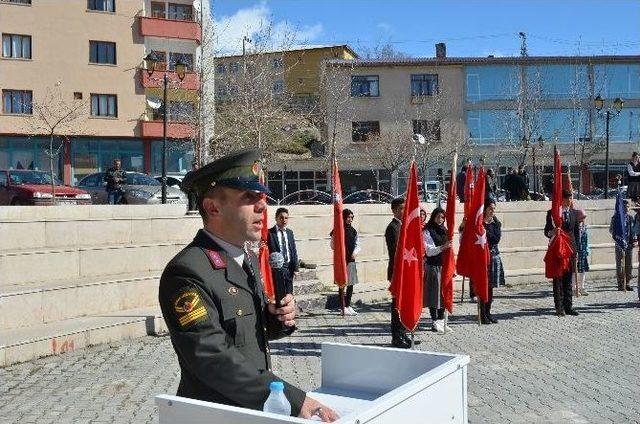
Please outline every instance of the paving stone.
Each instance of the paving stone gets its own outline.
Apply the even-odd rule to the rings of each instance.
[[[476,304],[455,304],[455,314],[450,317],[451,334],[439,335],[428,331],[430,324],[425,317],[415,337],[423,342],[417,347],[422,350],[467,354],[472,358],[468,370],[469,392],[469,418],[472,423],[572,423],[640,422],[640,384],[637,376],[640,368],[640,311],[636,293],[619,293],[611,282],[591,285],[590,296],[573,299],[580,316],[559,318],[552,315],[553,300],[549,284],[528,286],[497,290],[494,309],[499,325],[481,326],[476,325]],[[0,416],[12,422],[29,423],[65,422],[158,423],[158,415],[152,396],[163,393],[175,393],[179,379],[178,364],[168,337],[146,337],[138,339],[82,349],[59,356],[45,358],[0,369]],[[335,313],[321,310],[311,311],[298,318],[299,330],[290,338],[272,343],[273,362],[276,373],[307,390],[318,386],[320,378],[320,344],[327,341],[386,346],[390,343],[388,302],[360,306],[358,316],[343,318]]]

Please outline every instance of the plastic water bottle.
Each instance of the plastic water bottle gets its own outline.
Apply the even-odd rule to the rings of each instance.
[[[265,402],[263,407],[263,411],[281,415],[290,416],[291,414],[291,406],[288,400],[284,394],[284,386],[283,382],[279,381],[274,381],[270,383],[270,394]]]

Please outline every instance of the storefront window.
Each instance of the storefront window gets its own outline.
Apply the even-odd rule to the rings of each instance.
[[[0,169],[28,169],[46,171],[50,171],[49,162],[49,140],[44,137],[0,137]],[[58,177],[60,173],[63,154],[63,141],[57,137],[54,140],[53,152],[54,150],[54,172]]]
[[[103,172],[112,166],[113,160],[117,158],[121,160],[123,169],[127,171],[144,172],[144,165],[143,144],[141,140],[115,139],[96,139],[80,138],[72,140],[72,163],[73,183],[75,184],[86,175],[96,172]]]
[[[167,173],[179,173],[184,174],[191,170],[191,165],[194,159],[193,143],[189,141],[185,142],[181,141],[167,141]],[[152,158],[151,165],[151,171],[152,175],[160,175],[162,172],[162,140],[156,140],[152,142],[151,149]]]

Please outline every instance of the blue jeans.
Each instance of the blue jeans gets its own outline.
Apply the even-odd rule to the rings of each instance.
[[[124,192],[120,189],[117,189],[113,190],[109,190],[108,193],[108,203],[111,204],[118,204],[122,203],[123,193]]]

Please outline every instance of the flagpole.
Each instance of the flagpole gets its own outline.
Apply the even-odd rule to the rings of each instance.
[[[413,330],[411,332],[411,349],[414,349],[415,345],[415,334]]]
[[[477,303],[478,319],[478,325],[481,325],[481,301],[479,298]]]
[[[462,304],[464,301],[465,284],[465,280],[466,278],[467,277],[463,276],[462,283],[462,287],[460,303]]]
[[[339,288],[339,295],[340,299],[341,309],[342,318],[346,317],[345,316],[345,297],[344,288],[345,287],[341,286]]]
[[[449,314],[447,310],[445,308],[444,315],[444,334],[447,334],[448,320],[448,316]]]

